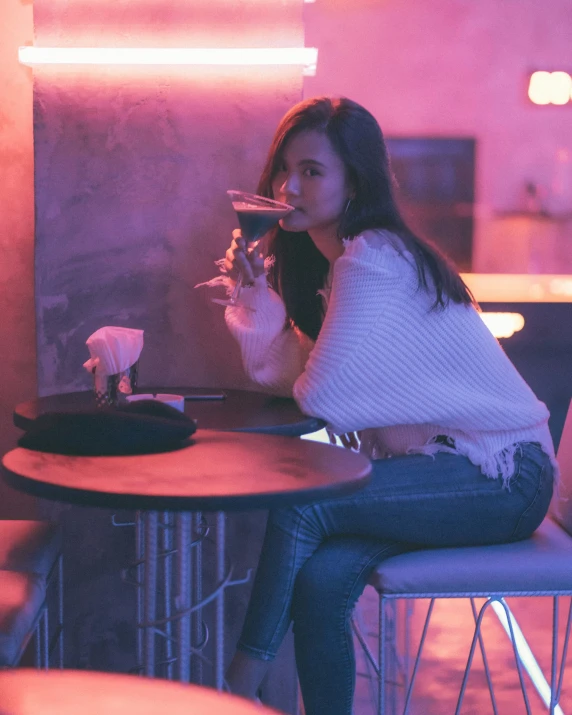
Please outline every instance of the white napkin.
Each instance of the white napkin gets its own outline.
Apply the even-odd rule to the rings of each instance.
[[[86,341],[91,357],[84,363],[84,367],[90,372],[95,371],[96,375],[115,375],[127,370],[139,359],[143,346],[143,331],[141,330],[110,326],[101,328],[92,334]]]

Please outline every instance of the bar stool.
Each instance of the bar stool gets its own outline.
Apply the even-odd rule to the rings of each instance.
[[[34,577],[38,577],[43,586],[43,598],[42,611],[34,621],[36,630],[36,666],[41,667],[49,667],[49,657],[57,644],[58,651],[58,666],[63,668],[63,565],[61,528],[56,524],[45,521],[19,520],[0,520],[0,570],[7,572],[17,572],[30,578],[30,603],[21,603],[22,610],[20,626],[27,622],[31,627],[29,608],[34,609],[36,589],[31,586]],[[48,616],[49,616],[49,597],[52,589],[56,590],[57,602],[57,624],[50,639]],[[5,603],[0,589],[0,614],[4,608],[13,609],[11,603]],[[16,628],[14,638],[21,631]]]
[[[0,569],[12,571],[22,571],[42,574],[47,580],[62,551],[62,539],[61,528],[55,523],[44,521],[18,520],[0,520]]]
[[[47,663],[43,657],[47,653],[40,646],[40,641],[45,640],[45,633],[47,626],[45,601],[46,591],[44,578],[37,574],[0,570],[0,667],[14,667],[18,664],[32,636],[37,634],[36,663],[38,667],[47,667]]]
[[[362,634],[357,635],[377,678],[378,693],[377,714],[384,715],[388,704],[386,693],[388,664],[387,649],[388,606],[395,604],[397,599],[431,599],[411,674],[405,674],[405,693],[403,715],[408,712],[435,599],[450,598],[470,599],[475,628],[459,693],[455,714],[460,712],[476,647],[480,646],[493,712],[498,712],[481,629],[482,618],[490,606],[496,612],[511,641],[526,713],[530,715],[531,709],[525,685],[524,670],[532,667],[522,656],[528,649],[516,621],[506,602],[505,597],[528,597],[551,596],[553,601],[552,655],[549,683],[547,678],[535,685],[550,714],[557,711],[563,684],[566,657],[572,620],[572,599],[568,613],[564,641],[559,655],[558,640],[559,597],[572,595],[572,404],[569,409],[559,446],[558,459],[561,470],[560,496],[556,494],[549,514],[530,539],[514,543],[479,547],[427,549],[404,554],[385,560],[372,574],[369,583],[377,592],[379,599],[377,643],[377,654],[372,653]],[[478,610],[474,599],[485,597],[485,601]]]

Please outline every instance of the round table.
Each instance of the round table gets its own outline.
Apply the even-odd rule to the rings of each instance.
[[[146,675],[155,675],[155,640],[159,627],[176,621],[177,679],[187,683],[190,678],[191,614],[207,602],[193,603],[191,584],[191,510],[225,511],[273,507],[316,500],[350,493],[361,488],[368,482],[371,469],[370,461],[362,455],[330,445],[278,436],[199,430],[186,447],[167,453],[137,456],[109,457],[77,457],[39,452],[18,448],[7,453],[2,460],[5,478],[9,484],[22,491],[47,498],[79,504],[145,510],[144,522],[143,667]],[[157,618],[158,569],[162,550],[171,555],[173,550],[159,539],[159,510],[173,512],[163,526],[170,529],[173,519],[175,542],[173,591],[177,596],[164,614]],[[230,584],[231,569],[225,570],[223,555],[217,566],[218,587],[207,599],[220,598],[216,625],[215,670],[217,687],[222,688],[222,640],[221,629],[222,597],[225,586]],[[160,632],[168,644],[174,640],[169,633]],[[165,584],[171,581],[171,571],[165,575]],[[224,543],[224,533],[218,535],[218,541]]]
[[[225,511],[265,508],[306,502],[356,491],[367,483],[371,469],[370,461],[362,455],[330,445],[278,436],[207,430],[197,432],[189,441],[189,445],[177,450],[158,454],[126,456],[70,456],[17,448],[7,453],[2,460],[6,481],[20,491],[46,498],[88,506],[98,506],[123,509],[186,511],[194,510]]]
[[[139,386],[136,393],[171,393],[186,396],[185,413],[198,421],[199,433],[204,429],[227,430],[296,437],[320,430],[326,425],[323,420],[305,415],[299,409],[293,399],[280,398],[258,392],[230,389],[223,389],[224,399],[205,399],[209,395],[220,394],[221,390],[217,388],[201,388],[185,386]],[[39,415],[49,412],[87,410],[95,408],[95,398],[92,390],[40,397],[17,405],[13,415],[14,424],[21,429],[28,429]],[[127,526],[133,523],[135,530],[135,568],[123,570],[135,573],[135,578],[131,580],[136,589],[137,617],[137,662],[142,663],[143,643],[143,565],[145,558],[145,512],[137,511],[133,522],[112,522],[117,526]],[[195,534],[195,544],[192,553],[192,585],[195,602],[199,602],[202,597],[203,568],[202,563],[202,543],[197,534],[205,534],[207,527],[203,515],[195,509],[192,518],[191,529]],[[208,518],[214,528],[216,551],[213,565],[206,564],[206,571],[213,570],[220,576],[224,570],[226,531],[225,512],[218,512],[214,518]],[[203,630],[201,612],[193,613],[193,639],[199,642]],[[163,528],[161,549],[166,552],[173,548],[170,528]],[[202,661],[198,657],[194,665],[194,681],[202,683]],[[219,662],[215,679],[218,687],[222,684],[222,670]],[[216,612],[222,612],[222,594],[215,601]],[[217,632],[223,632],[222,615],[217,619],[221,622]],[[254,522],[258,522],[259,516],[253,515]],[[167,677],[172,672],[172,668],[167,668]]]
[[[304,415],[299,409],[293,399],[275,397],[257,392],[240,390],[224,389],[225,399],[186,399],[185,404],[185,413],[197,420],[199,429],[208,429],[242,431],[251,431],[267,434],[280,434],[286,436],[298,436],[319,430],[325,426],[325,421]],[[33,422],[40,414],[53,411],[73,411],[94,408],[95,404],[93,390],[42,397],[17,405],[13,416],[14,424],[24,430],[29,429]],[[216,389],[180,387],[139,387],[135,392],[142,393],[167,393],[199,397],[216,391]]]
[[[276,711],[242,698],[193,685],[182,685],[161,680],[143,679],[132,676],[82,671],[43,671],[19,669],[0,673],[0,713],[15,715],[114,715],[134,714],[139,715],[261,715],[279,715]]]

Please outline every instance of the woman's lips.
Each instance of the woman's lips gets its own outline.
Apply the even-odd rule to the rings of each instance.
[[[284,197],[279,198],[281,199],[276,199],[282,203],[286,204],[293,207],[294,210],[289,212],[291,214],[295,212],[296,211],[302,211],[302,209],[301,208],[294,205]]]

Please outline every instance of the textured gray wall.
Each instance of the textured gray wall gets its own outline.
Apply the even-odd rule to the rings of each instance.
[[[194,290],[192,286],[216,274],[213,261],[223,255],[236,220],[225,190],[234,187],[254,190],[273,130],[281,114],[300,97],[300,74],[290,70],[272,80],[251,82],[239,72],[231,92],[228,77],[223,80],[212,73],[209,85],[179,76],[173,80],[162,73],[136,81],[96,74],[85,77],[64,73],[50,76],[37,72],[35,90],[36,278],[39,394],[78,390],[90,384],[81,363],[88,357],[85,341],[95,329],[108,324],[145,329],[145,345],[139,369],[142,383],[245,386],[236,348],[224,325],[223,308],[211,303],[207,289]]]

